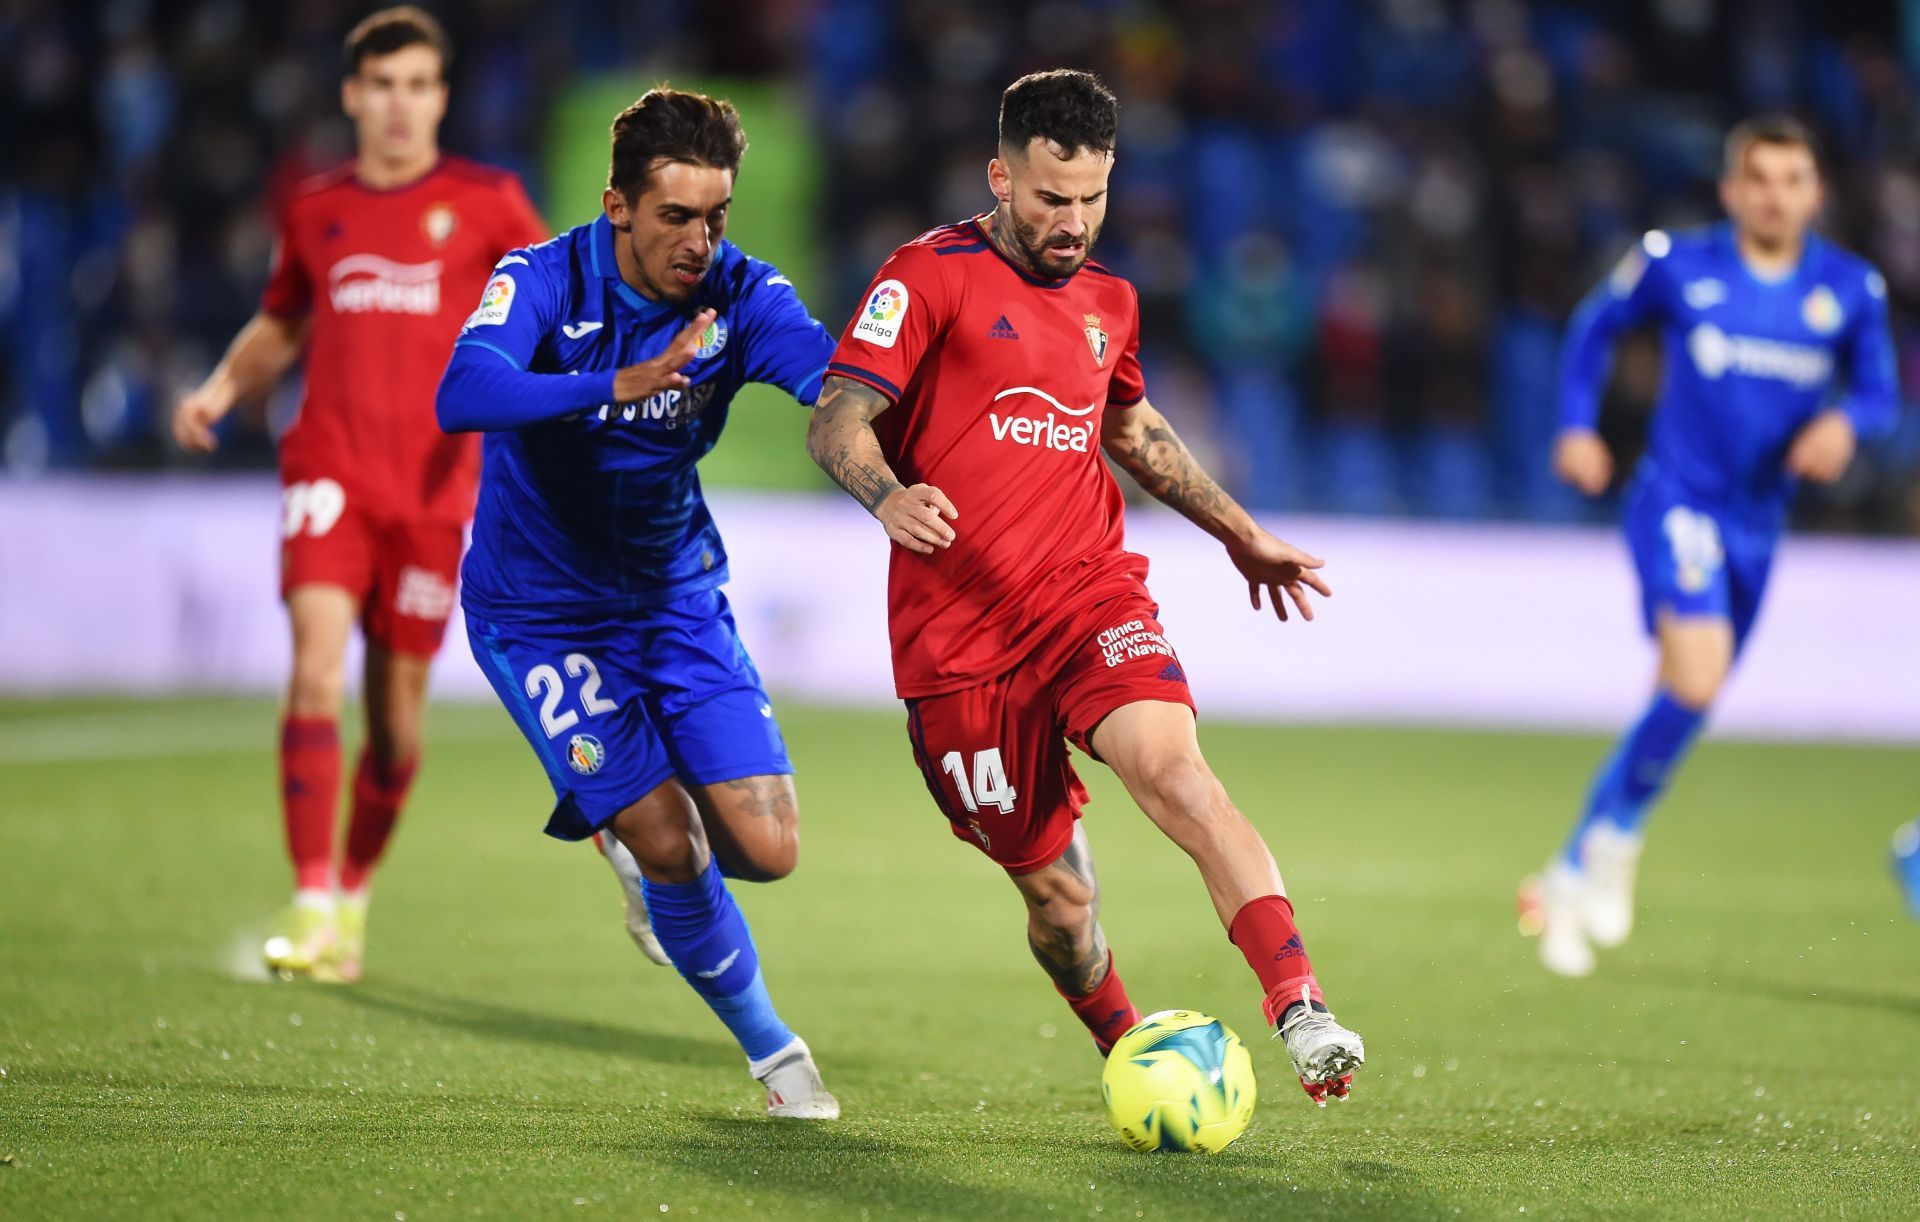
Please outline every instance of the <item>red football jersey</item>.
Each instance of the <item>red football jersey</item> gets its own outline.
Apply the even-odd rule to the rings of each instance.
[[[926,556],[895,546],[889,564],[889,617],[897,692],[905,699],[957,690],[1009,671],[1062,619],[1145,580],[1147,561],[1123,549],[1123,498],[1101,455],[1101,419],[1106,409],[1130,407],[1145,396],[1138,356],[1138,298],[1133,286],[1094,262],[1062,281],[1037,280],[1001,256],[977,219],[932,231],[896,251],[880,271],[836,351],[828,372],[866,383],[895,401],[873,424],[886,458],[903,484],[929,483],[947,494],[958,512],[954,545]]]
[[[472,515],[479,468],[478,437],[444,435],[435,421],[434,398],[455,338],[500,257],[512,248],[544,240],[548,232],[515,175],[461,159],[444,156],[424,177],[402,187],[380,191],[361,184],[351,164],[308,182],[288,205],[261,309],[281,317],[311,315],[304,400],[298,418],[280,442],[282,483],[332,478],[343,487],[349,504],[382,518],[463,523]]]

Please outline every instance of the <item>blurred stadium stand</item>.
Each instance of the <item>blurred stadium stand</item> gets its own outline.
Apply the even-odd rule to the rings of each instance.
[[[556,145],[598,148],[609,112],[583,133],[568,101],[611,80],[733,80],[803,100],[804,135],[778,137],[788,160],[814,164],[800,225],[814,254],[802,289],[836,330],[877,263],[902,239],[982,208],[997,92],[1018,72],[1070,63],[1102,72],[1124,104],[1114,210],[1099,256],[1141,286],[1154,399],[1256,508],[1457,518],[1598,519],[1610,513],[1553,485],[1547,470],[1557,332],[1571,304],[1642,229],[1712,220],[1720,133],[1737,116],[1766,108],[1798,111],[1823,134],[1831,193],[1825,229],[1880,264],[1892,287],[1904,385],[1920,388],[1920,0],[1852,4],[1662,0],[1602,4],[1419,0],[953,3],[940,0],[488,0],[434,4],[457,44],[447,148],[522,171],[555,226],[575,224],[596,205],[575,173],[556,191]],[[295,182],[350,151],[337,103],[338,39],[372,4],[217,0],[7,0],[0,4],[0,125],[10,147],[0,179],[0,471],[149,470],[188,465],[165,439],[164,412],[249,315],[266,271],[275,209]],[[1827,529],[1920,534],[1920,420],[1909,410],[1898,436],[1869,448],[1847,482],[1802,502],[1802,524]],[[1637,448],[1658,372],[1658,351],[1644,343],[1623,349],[1604,427],[1624,450]],[[264,469],[296,389],[233,424],[216,466]],[[813,479],[794,432],[767,467],[727,468],[749,483],[793,486]]]

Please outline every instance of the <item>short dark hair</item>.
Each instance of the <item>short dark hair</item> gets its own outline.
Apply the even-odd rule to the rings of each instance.
[[[1807,124],[1788,114],[1765,114],[1747,118],[1735,124],[1728,132],[1723,145],[1723,174],[1730,178],[1741,169],[1747,152],[1755,143],[1804,147],[1818,164],[1818,149],[1812,130]]]
[[[661,160],[722,168],[736,175],[748,145],[738,112],[730,102],[694,92],[676,90],[664,84],[651,89],[617,116],[612,124],[609,186],[631,201],[645,192],[655,163]]]
[[[1074,157],[1083,148],[1098,152],[1112,152],[1116,143],[1118,101],[1113,93],[1092,73],[1064,68],[1030,74],[1015,81],[1003,93],[999,115],[999,141],[1003,151],[1023,153],[1036,136],[1059,146],[1068,157]]]
[[[388,55],[410,46],[425,45],[434,50],[440,58],[442,80],[446,77],[452,56],[451,44],[442,26],[431,14],[414,5],[403,5],[374,12],[357,24],[345,38],[343,53],[343,66],[346,76],[356,76],[365,58]]]

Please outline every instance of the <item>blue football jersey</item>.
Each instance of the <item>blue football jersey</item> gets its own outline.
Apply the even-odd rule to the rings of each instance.
[[[1898,409],[1893,349],[1888,327],[1885,280],[1866,261],[1810,234],[1799,265],[1777,281],[1758,278],[1742,259],[1730,224],[1684,233],[1649,232],[1583,302],[1570,323],[1562,354],[1560,405],[1563,427],[1594,427],[1614,339],[1626,327],[1647,323],[1660,327],[1664,351],[1664,383],[1650,430],[1643,472],[1732,510],[1775,516],[1782,514],[1795,485],[1784,469],[1785,455],[1796,433],[1844,389],[1843,405],[1863,437],[1890,429]]]
[[[579,619],[662,604],[726,580],[726,554],[702,495],[695,464],[717,443],[735,393],[748,381],[776,385],[807,406],[815,400],[836,341],[807,311],[790,282],[774,267],[723,241],[692,302],[676,306],[644,298],[622,280],[615,259],[613,229],[604,216],[545,243],[504,256],[484,297],[455,342],[454,364],[484,353],[526,373],[611,375],[610,371],[656,357],[701,308],[718,311],[686,373],[691,385],[632,403],[606,403],[543,422],[486,433],[472,545],[462,570],[464,603],[488,620]]]

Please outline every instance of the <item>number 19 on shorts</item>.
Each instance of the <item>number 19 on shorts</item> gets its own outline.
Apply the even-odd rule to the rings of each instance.
[[[948,752],[941,760],[941,765],[953,781],[962,803],[969,813],[978,813],[982,806],[994,806],[1000,813],[1009,814],[1014,810],[1017,794],[1008,782],[999,747],[978,751],[973,756],[970,785],[963,754],[957,750]]]

